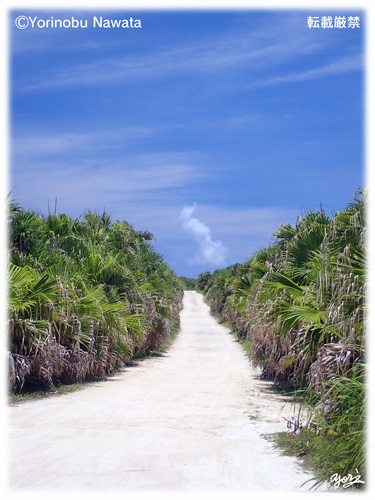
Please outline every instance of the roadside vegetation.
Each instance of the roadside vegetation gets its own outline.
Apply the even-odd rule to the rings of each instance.
[[[182,304],[183,284],[151,246],[152,233],[138,231],[125,221],[112,221],[110,215],[87,212],[75,220],[65,214],[50,214],[46,217],[32,211],[23,209],[13,201],[9,207],[9,291],[8,295],[9,317],[9,385],[12,392],[41,388],[55,387],[60,385],[104,378],[123,367],[135,357],[139,358],[160,349],[177,330],[179,322],[179,312]]]
[[[184,290],[195,290],[197,280],[193,278],[181,277],[180,278],[183,284]]]
[[[294,388],[298,397],[309,410],[310,417],[307,424],[293,426],[293,432],[289,433],[285,447],[301,455],[309,456],[316,467],[317,481],[329,480],[332,474],[361,476],[364,481],[365,469],[365,356],[366,350],[364,330],[366,283],[366,258],[365,197],[363,191],[358,191],[350,205],[330,218],[323,211],[306,213],[304,217],[298,218],[295,227],[285,223],[276,230],[274,244],[254,254],[247,262],[210,273],[201,274],[197,281],[197,289],[203,291],[214,314],[230,325],[239,338],[247,342],[253,364],[261,367],[263,377]]]

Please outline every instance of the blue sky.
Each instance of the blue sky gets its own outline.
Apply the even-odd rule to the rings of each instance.
[[[9,184],[13,199],[25,207],[48,214],[48,202],[52,212],[57,197],[57,210],[77,217],[86,210],[108,211],[115,219],[126,220],[139,230],[151,230],[156,237],[155,247],[179,275],[195,277],[200,273],[244,261],[254,252],[270,244],[273,231],[284,222],[292,223],[307,210],[323,208],[330,215],[346,206],[359,186],[364,185],[364,56],[365,12],[335,8],[323,11],[301,10],[150,11],[146,10],[19,10],[10,12],[11,158]],[[309,16],[360,16],[360,29],[309,29],[306,22]],[[39,20],[88,20],[88,28],[15,27],[15,19],[21,15]],[[141,19],[142,29],[92,28],[93,16],[114,19]]]

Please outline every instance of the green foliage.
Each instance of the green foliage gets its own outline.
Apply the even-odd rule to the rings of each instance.
[[[365,193],[359,190],[350,204],[330,219],[321,211],[298,218],[295,227],[285,223],[274,232],[275,242],[271,247],[255,254],[244,264],[214,272],[206,281],[204,291],[213,311],[224,321],[230,323],[241,339],[247,339],[251,345],[251,357],[254,364],[262,367],[264,377],[287,383],[306,392],[315,425],[308,432],[331,437],[332,441],[331,456],[339,466],[337,473],[344,474],[356,468],[363,471],[364,461],[364,379],[365,348],[364,327],[366,276],[365,247],[366,243],[365,210]]]
[[[206,286],[207,286],[211,283],[212,277],[212,276],[210,272],[206,272],[199,275],[197,280],[196,287],[198,290],[203,291],[205,290]]]
[[[171,329],[178,324],[182,295],[182,284],[150,245],[151,233],[135,231],[127,222],[112,221],[108,214],[86,213],[84,219],[73,220],[66,214],[50,214],[44,218],[11,202],[9,212],[9,339],[10,387],[15,390],[34,385],[48,386],[64,382],[72,382],[104,377],[125,364],[136,353],[145,353],[161,346],[168,336]]]
[[[353,477],[359,477],[362,482],[354,483],[351,487],[345,490],[342,484],[338,491],[356,491],[363,489],[366,481],[366,477],[364,468],[357,468],[352,466],[351,458],[350,439],[344,440],[338,440],[336,435],[327,434],[323,436],[309,429],[303,429],[297,433],[283,432],[270,437],[280,449],[281,448],[286,455],[291,455],[298,456],[307,469],[314,470],[315,478],[309,481],[310,489],[319,491],[319,488],[322,483],[327,483],[333,488],[335,483],[334,476],[336,474],[342,477],[348,477],[349,473]]]
[[[197,282],[197,279],[184,277],[180,277],[180,281],[181,280],[183,284],[184,290],[195,290]]]

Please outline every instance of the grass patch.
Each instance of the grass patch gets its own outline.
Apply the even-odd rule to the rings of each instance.
[[[88,381],[86,382],[70,384],[62,384],[62,386],[37,389],[28,391],[28,390],[23,391],[19,393],[10,393],[8,396],[8,402],[10,406],[22,403],[39,400],[61,395],[79,391],[84,389],[90,384],[94,382]]]
[[[249,358],[252,356],[252,349],[251,342],[249,339],[245,338],[243,339],[239,339],[240,342],[246,354]]]
[[[296,433],[286,432],[273,434],[268,436],[271,441],[282,450],[285,455],[298,457],[301,461],[304,468],[312,473],[315,478],[311,485],[311,489],[317,489],[324,483],[328,484],[333,488],[335,481],[330,479],[335,475],[348,478],[350,473],[353,476],[360,476],[360,480],[365,482],[365,473],[364,468],[347,470],[347,460],[351,453],[350,439],[345,439],[341,436],[333,435],[322,436],[308,429],[303,429]],[[351,487],[343,488],[345,481],[339,485],[338,491],[344,491],[363,490],[365,485],[362,483],[355,482]]]

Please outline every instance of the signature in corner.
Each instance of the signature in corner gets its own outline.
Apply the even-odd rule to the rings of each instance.
[[[350,474],[347,475],[342,477],[338,474],[336,473],[331,476],[330,481],[334,483],[334,488],[339,488],[340,484],[342,484],[344,489],[348,488],[353,485],[356,484],[365,484],[365,482],[361,480],[361,475],[359,474],[357,469],[355,469],[358,475],[354,476]]]

